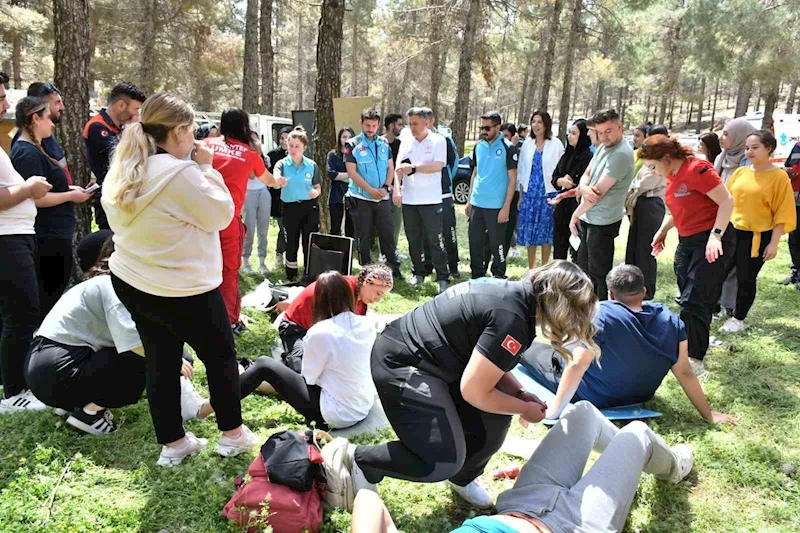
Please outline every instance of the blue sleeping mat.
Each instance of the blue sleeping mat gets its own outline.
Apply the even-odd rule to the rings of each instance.
[[[602,414],[610,420],[627,420],[644,419],[661,417],[662,413],[644,408],[639,404],[638,404],[601,409]],[[534,394],[540,399],[550,405],[554,404],[555,398],[555,394],[551,392],[545,387],[533,379],[528,373],[523,365],[519,364],[511,371],[526,390]],[[558,421],[555,419],[546,419],[541,422],[546,425],[553,425]]]

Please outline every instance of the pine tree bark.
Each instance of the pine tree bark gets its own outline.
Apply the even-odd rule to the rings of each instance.
[[[773,116],[775,108],[776,108],[779,96],[780,84],[778,81],[772,81],[766,88],[766,94],[764,98],[764,115],[762,120],[761,129],[771,130],[773,126]]]
[[[14,89],[22,89],[21,57],[21,35],[15,34],[12,39],[12,55],[13,75]]]
[[[321,170],[325,168],[327,151],[336,145],[336,134],[332,100],[340,96],[341,62],[345,0],[322,0],[316,55],[317,73],[315,100],[316,119],[313,140],[313,156]],[[329,218],[328,199],[330,181],[323,179],[321,184],[322,192],[318,199],[320,214],[320,228],[322,233],[329,233]]]
[[[554,0],[553,5],[548,34],[548,41],[544,66],[542,74],[542,81],[538,108],[545,111],[548,109],[549,95],[551,87],[553,66],[555,59],[556,42],[557,42],[560,25],[560,18],[564,0]]]
[[[258,39],[259,23],[259,0],[247,0],[243,69],[242,98],[242,108],[249,113],[257,113],[259,109],[259,43]]]
[[[88,0],[53,0],[54,61],[54,82],[62,92],[62,96],[71,112],[65,113],[59,126],[57,132],[65,153],[75,185],[84,186],[88,183],[89,171],[82,134],[83,128],[89,117],[89,97],[88,76],[90,56],[90,48]],[[90,202],[76,205],[77,223],[73,244],[73,252],[82,238],[91,231],[91,217]],[[74,280],[79,279],[82,273],[75,259]]]
[[[520,102],[517,115],[517,123],[522,123],[528,120],[524,116],[526,105],[526,99],[531,70],[531,60],[527,60],[525,63],[525,68],[523,78],[521,95],[519,100]]]
[[[710,131],[714,130],[717,106],[719,91],[719,78],[716,79],[715,85],[715,89],[713,101],[711,118],[710,125]]]
[[[748,109],[752,90],[753,81],[749,74],[742,74],[737,94],[734,112],[734,118],[745,115]]]
[[[798,76],[794,76],[790,82],[786,103],[785,112],[787,114],[791,114],[793,111],[794,103],[796,95],[796,91],[798,83]]]
[[[565,52],[565,60],[559,114],[558,138],[566,143],[566,136],[567,122],[570,118],[569,114],[572,77],[574,66],[574,57],[577,44],[581,34],[581,17],[583,6],[583,0],[574,0],[572,7],[570,30],[569,36],[567,40],[567,48]]]
[[[701,131],[702,125],[703,109],[704,97],[705,99],[706,77],[702,77],[699,99],[700,103],[698,107],[697,121],[695,131],[695,133],[699,135]]]
[[[351,68],[351,77],[350,96],[354,97],[358,95],[358,48],[359,44],[358,33],[358,19],[354,11],[352,15],[353,25],[352,41]]]
[[[272,41],[272,27],[273,9],[272,4],[273,0],[260,0],[259,37],[260,62],[261,70],[261,104],[260,108],[262,114],[270,115],[274,115],[274,90],[275,86],[274,79],[274,51]]]
[[[456,144],[459,153],[463,155],[466,137],[467,113],[470,97],[472,64],[474,58],[475,48],[481,15],[481,0],[469,0],[468,11],[463,37],[459,62],[458,81],[455,105],[455,116],[452,125],[453,138]]]
[[[144,21],[144,25],[142,29],[141,41],[142,49],[141,62],[139,68],[139,86],[146,96],[152,95],[155,91],[155,32],[156,22],[158,15],[158,9],[157,0],[144,0],[144,8],[143,13]]]
[[[300,110],[304,109],[304,104],[303,100],[304,96],[303,85],[304,65],[303,40],[303,23],[302,14],[298,11],[297,24],[297,32],[296,53],[297,57],[296,64],[296,101],[297,109]],[[338,68],[341,73],[341,64]],[[343,31],[339,33],[343,35]]]
[[[429,58],[431,66],[431,71],[430,92],[428,100],[437,122],[440,120],[439,111],[439,95],[441,87],[446,55],[445,47],[442,43],[443,25],[441,22],[442,10],[442,6],[438,4],[438,0],[429,0],[428,4],[431,8],[431,22],[429,26]]]
[[[193,69],[192,73],[194,94],[194,102],[200,105],[199,109],[206,111],[211,111],[211,102],[205,98],[211,93],[207,88],[208,84],[206,72],[200,68],[202,57],[209,44],[211,28],[206,24],[201,24],[195,28],[194,43],[192,51],[192,59]]]

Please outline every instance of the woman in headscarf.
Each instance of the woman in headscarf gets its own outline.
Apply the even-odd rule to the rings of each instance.
[[[720,137],[720,146],[723,150],[714,162],[715,169],[725,184],[737,169],[741,166],[745,166],[750,163],[745,156],[745,144],[747,137],[758,130],[744,117],[738,117],[726,123]],[[738,281],[735,266],[729,273],[724,283],[722,293],[719,304],[720,310],[717,316],[721,318],[732,316],[736,303]]]
[[[567,139],[568,143],[565,151],[560,159],[552,176],[552,184],[559,193],[574,188],[585,171],[593,156],[590,148],[592,144],[586,120],[580,118],[572,124]],[[554,210],[554,225],[553,246],[555,259],[567,259],[567,254],[570,249],[569,240],[570,235],[569,222],[578,204],[577,198],[566,198],[557,205]],[[572,249],[571,253],[574,259],[576,250]]]

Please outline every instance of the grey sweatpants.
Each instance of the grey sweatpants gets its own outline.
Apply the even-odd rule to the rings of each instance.
[[[566,410],[557,424],[550,430],[521,471],[513,488],[499,495],[496,506],[498,513],[518,512],[543,521],[554,533],[622,531],[643,470],[661,479],[668,479],[676,465],[676,458],[666,443],[643,422],[635,420],[619,430],[588,402],[582,400]],[[589,454],[593,449],[603,453],[587,474],[583,474]]]
[[[254,236],[257,237],[258,255],[260,261],[263,262],[267,255],[267,237],[270,223],[271,201],[271,196],[268,188],[247,191],[243,208],[243,219],[246,229],[243,253],[243,263],[247,265],[252,252]]]

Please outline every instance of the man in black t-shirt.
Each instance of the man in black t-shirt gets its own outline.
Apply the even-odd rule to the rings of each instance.
[[[397,166],[397,157],[401,143],[399,136],[404,126],[403,116],[398,114],[390,113],[384,119],[384,124],[385,132],[383,138],[389,144],[391,151],[393,165]],[[405,260],[409,257],[399,252],[399,238],[402,225],[402,206],[398,207],[391,200],[392,214],[394,237],[395,246],[396,250],[395,254],[398,260]]]
[[[286,242],[283,229],[282,220],[282,212],[281,189],[277,188],[269,187],[272,202],[271,207],[271,216],[275,219],[278,226],[278,237],[276,247],[276,264],[275,268],[280,269],[284,267],[284,255],[286,248]],[[281,129],[279,135],[279,147],[269,152],[266,157],[267,168],[271,174],[275,165],[287,156],[288,137],[293,128],[287,126]]]

